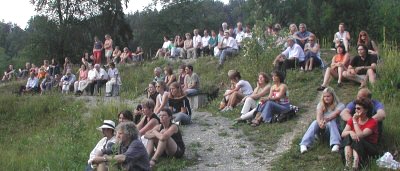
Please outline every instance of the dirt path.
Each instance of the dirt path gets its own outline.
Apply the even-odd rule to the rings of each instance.
[[[284,153],[290,149],[296,136],[303,134],[311,122],[315,117],[313,106],[317,105],[319,98],[316,98],[312,104],[302,105],[303,106],[309,106],[312,108],[303,109],[305,112],[298,116],[298,119],[292,131],[285,134],[280,138],[274,151],[264,151],[254,146],[244,135],[241,130],[234,127],[232,127],[232,121],[226,118],[215,116],[206,112],[194,112],[192,125],[183,127],[184,136],[184,140],[187,147],[186,155],[190,160],[198,161],[195,165],[185,169],[186,170],[270,170],[272,161],[279,158]]]

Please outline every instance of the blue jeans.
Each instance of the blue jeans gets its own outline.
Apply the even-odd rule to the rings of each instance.
[[[185,113],[180,112],[178,113],[173,114],[174,121],[176,122],[180,122],[180,124],[185,125],[187,125],[191,123],[191,116],[189,116],[189,115]]]
[[[261,112],[261,115],[265,123],[270,123],[272,120],[273,114],[284,113],[289,111],[290,109],[290,105],[289,103],[285,104],[281,104],[277,103],[274,101],[267,101],[266,104],[265,104],[258,109],[258,112]]]
[[[221,51],[221,53],[219,57],[219,64],[223,64],[227,55],[231,55],[231,56],[237,53],[237,49],[236,49],[229,47]]]
[[[330,146],[336,145],[340,145],[341,138],[339,132],[338,126],[336,120],[336,119],[327,122],[325,131],[330,137]],[[304,145],[308,147],[314,142],[315,136],[319,132],[320,128],[316,120],[314,120],[311,124],[306,132],[303,137],[301,141],[300,145]]]

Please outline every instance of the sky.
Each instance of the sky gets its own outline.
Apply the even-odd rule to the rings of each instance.
[[[9,22],[14,23],[15,23],[20,27],[23,29],[26,28],[28,20],[37,13],[34,10],[34,6],[30,4],[29,0],[1,0],[7,2],[3,2],[0,6],[0,21],[7,23]],[[130,0],[129,5],[128,3],[128,8],[123,11],[127,14],[131,12],[133,12],[132,13],[138,10],[140,11],[152,1],[153,0]],[[229,0],[219,0],[226,4],[229,3]]]

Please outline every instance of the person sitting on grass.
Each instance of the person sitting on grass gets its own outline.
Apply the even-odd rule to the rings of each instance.
[[[224,97],[222,102],[220,103],[224,103],[227,105],[220,112],[224,112],[232,110],[245,96],[249,96],[253,93],[253,89],[249,82],[245,80],[242,80],[241,77],[240,72],[239,72],[235,70],[231,70],[228,72],[228,76],[232,85],[234,85],[233,89],[229,90],[228,90],[224,93]]]
[[[131,111],[129,110],[123,110],[125,111],[120,111],[122,112],[118,113],[117,117],[118,115],[118,123],[126,122],[131,121],[131,122],[135,122],[135,124],[140,122],[141,117],[137,118],[136,117],[134,121],[134,117]]]
[[[181,86],[181,88],[184,88],[186,74],[185,70],[186,66],[187,65],[183,64],[179,66],[178,70],[177,81]]]
[[[363,88],[358,91],[356,98],[356,100],[360,100],[361,99],[366,98],[371,100],[373,105],[372,114],[373,114],[372,118],[378,121],[378,126],[379,138],[381,138],[383,129],[383,121],[386,117],[386,113],[384,109],[384,105],[380,102],[378,100],[372,99],[372,94],[370,90],[366,88]],[[346,107],[341,113],[340,115],[343,121],[345,122],[352,118],[356,110],[356,106],[355,101],[351,101],[353,102],[348,103]]]
[[[9,81],[13,78],[15,70],[13,66],[13,65],[10,64],[8,68],[6,68],[8,69],[4,71],[4,74],[2,78],[2,81]]]
[[[355,109],[356,109],[351,118],[347,120],[346,125],[342,133],[342,146],[344,146],[344,152],[342,155],[342,160],[344,155],[345,162],[345,166],[348,168],[352,167],[354,170],[358,170],[360,166],[365,165],[369,160],[369,158],[378,155],[378,127],[377,120],[372,117],[374,108],[373,104],[371,100],[367,98],[363,98],[355,101]]]
[[[164,81],[168,87],[169,86],[172,84],[172,83],[177,81],[176,78],[176,77],[173,73],[173,69],[171,68],[173,67],[167,66],[165,67],[164,68],[165,79]]]
[[[294,68],[296,67],[300,67],[304,66],[305,57],[303,49],[297,44],[295,43],[295,39],[292,37],[291,37],[287,39],[287,49],[277,56],[273,62],[273,66],[276,68],[280,68],[284,67],[286,69]]]
[[[224,34],[224,36],[220,43],[219,42],[218,47],[221,52],[218,57],[219,57],[219,65],[217,66],[222,66],[225,61],[227,56],[233,56],[237,54],[239,49],[238,45],[235,39],[230,35],[229,31],[225,31]]]
[[[92,162],[95,158],[96,157],[102,158],[99,156],[107,155],[111,155],[115,153],[112,150],[112,148],[115,143],[115,138],[114,133],[115,125],[114,121],[110,120],[104,120],[103,124],[99,127],[98,126],[97,130],[102,131],[103,137],[104,138],[100,139],[94,148],[91,152],[89,156],[88,164],[85,170],[86,171],[90,171],[94,170],[97,166],[97,161]]]
[[[158,94],[157,90],[156,92],[155,84],[156,83],[152,82],[148,85],[147,91],[146,89],[147,93],[147,98],[151,99],[155,102],[156,102]],[[134,110],[135,123],[137,124],[141,121],[140,120],[143,115],[142,108],[141,104],[138,104]]]
[[[355,81],[361,83],[360,88],[363,88],[367,86],[367,81],[368,81],[372,84],[374,84],[376,79],[376,74],[377,56],[368,54],[368,51],[367,46],[363,45],[358,45],[357,48],[358,52],[358,56],[355,56],[351,61],[349,67],[348,65],[348,70],[343,72],[343,76],[347,79]]]
[[[120,63],[122,64],[129,63],[130,57],[131,57],[131,53],[129,49],[127,48],[129,47],[125,47],[124,46],[123,51],[120,55],[119,58],[120,56]]]
[[[82,64],[80,69],[79,70],[79,76],[77,81],[75,81],[74,86],[74,91],[76,95],[81,95],[84,89],[87,87],[88,83],[88,70],[86,65]]]
[[[162,109],[160,113],[160,122],[162,123],[150,131],[146,133],[145,138],[149,139],[149,143],[147,145],[146,150],[147,148],[147,153],[151,156],[150,167],[154,167],[157,161],[161,156],[165,155],[173,157],[179,158],[183,157],[185,150],[185,145],[182,138],[182,135],[179,129],[178,125],[172,123],[172,114],[171,110],[167,109]]]
[[[308,41],[305,45],[304,49],[305,57],[305,61],[306,61],[304,70],[307,71],[312,71],[313,69],[313,67],[318,66],[324,67],[323,64],[322,60],[320,56],[320,46],[317,42],[316,37],[313,33],[309,37]]]
[[[239,118],[235,119],[236,121],[247,120],[253,118],[253,115],[256,110],[257,105],[259,102],[260,98],[267,95],[270,91],[271,86],[269,82],[270,82],[269,76],[265,73],[264,72],[260,72],[258,76],[257,86],[254,90],[252,94],[243,98],[241,102],[245,102],[241,111],[241,115]]]
[[[176,82],[175,82],[171,84],[169,88],[170,92],[168,96],[168,100],[169,108],[172,110],[174,119],[175,122],[184,125],[186,125],[191,123],[191,115],[192,113],[189,101],[185,94],[178,83]]]
[[[45,77],[40,84],[41,95],[48,91],[50,91],[53,86],[54,81],[51,77],[49,73],[48,72],[45,76]]]
[[[161,67],[156,67],[154,70],[154,77],[153,82],[163,81],[165,80],[165,76],[162,74],[162,70]]]
[[[112,59],[111,61],[117,64],[119,63],[120,57],[122,53],[122,52],[119,47],[120,46],[115,46],[115,48],[112,54]]]
[[[304,135],[301,141],[300,146],[300,151],[302,154],[305,153],[314,141],[316,135],[317,137],[319,133],[323,131],[330,136],[330,140],[329,144],[332,152],[339,152],[340,139],[341,140],[338,126],[338,122],[337,118],[340,114],[340,113],[346,106],[342,103],[341,103],[335,92],[333,88],[327,87],[322,93],[321,99],[317,106],[316,111],[316,120],[313,121]]]
[[[330,81],[332,76],[334,77],[338,77],[338,87],[342,87],[342,84],[343,72],[346,70],[349,63],[349,54],[346,52],[345,47],[343,44],[339,44],[336,49],[337,53],[332,59],[332,61],[330,67],[327,67],[326,71],[325,72],[324,79],[322,84],[318,89],[317,87],[317,91],[323,91],[328,85]]]
[[[200,80],[199,76],[195,73],[193,71],[193,66],[191,65],[187,65],[185,69],[186,75],[184,81],[184,87],[183,89],[187,96],[191,96],[195,95],[199,92],[200,86]]]
[[[143,61],[143,53],[144,55],[143,49],[139,46],[137,47],[135,52],[131,54],[132,58],[132,61],[135,62],[139,62]]]
[[[282,73],[282,72],[276,70],[274,71],[273,71],[271,75],[272,75],[273,84],[270,90],[268,97],[260,99],[260,103],[257,107],[257,112],[256,116],[253,120],[251,125],[255,127],[256,126],[260,125],[261,121],[263,121],[266,123],[271,123],[273,118],[273,114],[284,113],[289,111],[290,109],[290,104],[288,96],[288,90],[287,86],[284,82],[284,77]]]
[[[30,77],[29,77],[25,86],[21,86],[19,92],[20,95],[24,95],[22,94],[27,93],[38,92],[39,90],[39,81],[37,77],[36,77],[34,72],[30,72]]]
[[[107,97],[111,96],[111,92],[113,88],[113,85],[116,84],[120,84],[119,76],[119,72],[117,68],[116,68],[114,63],[112,61],[110,64],[109,62],[109,67],[108,72],[109,80],[106,84],[106,97]]]
[[[145,147],[138,138],[138,130],[133,122],[121,122],[116,128],[117,135],[116,133],[117,144],[119,144],[118,152],[116,156],[111,155],[107,155],[99,156],[94,158],[93,162],[98,164],[97,171],[106,171],[116,166],[112,165],[108,164],[116,161],[118,167],[111,170],[126,170],[130,171],[134,170],[149,171],[150,167],[149,155],[148,155]]]
[[[167,108],[168,106],[168,96],[169,92],[166,91],[167,87],[164,81],[158,81],[155,86],[158,94],[156,98],[154,110],[154,113],[158,114],[162,108]]]
[[[76,78],[74,74],[72,74],[71,69],[67,69],[66,74],[61,78],[60,85],[61,83],[60,87],[62,87],[62,93],[68,94],[71,89],[71,86],[72,88],[74,81],[75,83]]]
[[[142,111],[144,116],[141,120],[137,125],[137,127],[139,131],[139,135],[145,135],[146,132],[150,130],[159,123],[159,119],[157,115],[153,112],[155,105],[154,101],[150,99],[146,98],[147,99],[142,100],[141,104],[142,108]]]

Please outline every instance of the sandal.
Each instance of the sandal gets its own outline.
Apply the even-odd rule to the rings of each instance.
[[[150,161],[150,168],[152,168],[156,165],[157,161],[157,160],[152,158]]]
[[[256,119],[252,121],[251,125],[252,127],[256,127],[260,125],[261,121],[260,120],[256,120]]]

